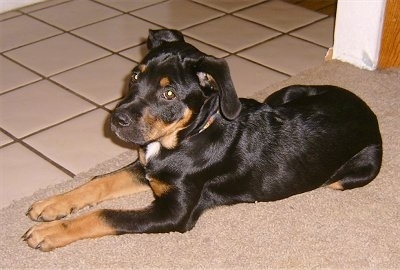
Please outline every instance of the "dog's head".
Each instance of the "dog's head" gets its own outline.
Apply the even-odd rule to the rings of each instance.
[[[217,111],[224,117],[229,120],[235,119],[241,110],[241,106],[230,77],[229,69],[225,60],[206,55],[184,41],[183,35],[177,30],[150,30],[147,45],[149,51],[140,64],[133,69],[127,95],[116,108],[111,117],[111,128],[116,135],[123,140],[137,144],[142,146],[154,141],[160,141],[166,148],[173,148],[178,142],[178,134],[185,129],[185,134],[191,134],[199,131],[209,117]]]

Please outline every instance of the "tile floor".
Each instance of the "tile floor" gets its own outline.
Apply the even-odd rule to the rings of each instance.
[[[0,15],[0,207],[5,207],[14,200],[30,195],[36,190],[67,179],[127,150],[127,148],[112,141],[105,124],[110,111],[121,97],[126,85],[126,79],[131,69],[146,51],[144,43],[149,28],[155,29],[164,27],[182,30],[188,40],[207,53],[226,58],[230,65],[233,79],[240,96],[245,97],[271,84],[285,79],[311,67],[320,65],[327,50],[333,43],[334,17],[292,4],[299,0],[278,1],[246,0],[169,0],[51,0]]]

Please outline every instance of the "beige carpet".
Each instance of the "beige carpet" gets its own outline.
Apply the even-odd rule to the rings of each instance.
[[[78,175],[75,179],[37,192],[30,197],[17,201],[0,211],[1,233],[0,268],[29,268],[52,269],[66,268],[95,269],[109,268],[116,269],[126,268],[135,269],[150,268],[193,269],[209,269],[222,268],[231,269],[302,268],[385,269],[389,268],[400,269],[400,168],[399,146],[400,130],[400,70],[389,70],[382,72],[360,70],[347,64],[332,61],[265,90],[257,95],[260,100],[273,91],[290,84],[333,84],[352,90],[364,99],[376,113],[380,122],[384,145],[383,167],[375,181],[363,188],[342,192],[323,188],[276,202],[247,204],[218,208],[205,213],[192,231],[184,234],[176,233],[165,234],[110,236],[99,239],[80,241],[61,249],[46,253],[31,249],[19,238],[33,223],[23,214],[33,201],[71,188],[85,181],[93,175],[115,169],[135,159],[134,152],[128,152],[85,173]],[[145,204],[152,198],[148,192],[136,196],[105,203],[100,207],[135,207]]]

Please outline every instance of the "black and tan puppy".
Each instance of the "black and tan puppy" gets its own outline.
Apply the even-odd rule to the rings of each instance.
[[[206,55],[184,41],[182,33],[172,30],[150,31],[148,42],[149,53],[133,71],[128,94],[112,113],[111,128],[120,139],[139,145],[139,160],[114,173],[99,177],[74,190],[33,204],[27,214],[31,219],[45,222],[31,228],[24,236],[30,247],[48,251],[81,239],[129,233],[155,233],[175,231],[184,232],[192,229],[203,211],[216,206],[247,202],[277,200],[328,185],[341,190],[364,186],[374,179],[379,172],[382,156],[382,143],[376,116],[363,101],[349,91],[333,86],[291,86],[274,93],[263,103],[248,99],[238,99],[225,60]],[[138,210],[100,210],[69,220],[58,220],[79,209],[109,199],[142,191],[150,188],[154,194],[154,202],[146,208]]]

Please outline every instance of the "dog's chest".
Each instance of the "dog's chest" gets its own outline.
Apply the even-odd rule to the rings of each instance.
[[[150,159],[156,156],[157,156],[160,151],[161,148],[161,144],[158,142],[153,142],[148,145],[147,144],[145,156],[146,163],[148,163]]]
[[[158,142],[154,142],[147,145],[144,157],[145,161],[146,166],[152,158],[156,157],[159,153],[161,148],[161,144]],[[152,179],[147,171],[144,177],[150,182]]]

